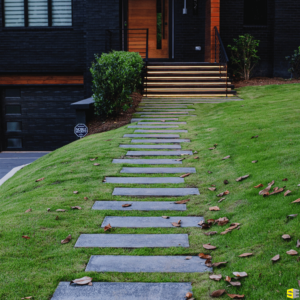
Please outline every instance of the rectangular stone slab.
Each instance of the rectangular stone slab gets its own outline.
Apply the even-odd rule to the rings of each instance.
[[[169,183],[171,184],[184,183],[184,179],[179,177],[105,177],[106,183],[111,183],[130,184],[160,184]]]
[[[92,210],[105,210],[128,211],[181,211],[186,211],[186,204],[176,204],[175,205],[173,201],[167,201],[169,202],[163,201],[96,201],[93,206]],[[131,206],[127,207],[123,207],[121,206],[125,204],[131,204]]]
[[[181,137],[177,134],[126,134],[122,137],[127,138],[137,138],[135,137],[142,138],[177,138]]]
[[[184,112],[195,111],[195,109],[189,109],[181,108],[183,109],[179,108],[180,109],[176,108],[141,108],[143,112],[144,111],[159,111],[159,110],[163,112],[166,111],[173,112],[177,112],[181,113]]]
[[[60,282],[51,300],[163,300],[184,300],[186,294],[192,290],[192,286],[191,283],[151,283],[129,282],[93,282],[92,286],[85,285],[81,286],[74,284],[70,284],[70,282]]]
[[[126,156],[174,156],[189,155],[193,155],[193,152],[191,151],[177,151],[173,150],[175,151],[128,151],[126,154]]]
[[[171,272],[182,273],[198,273],[211,271],[213,270],[205,265],[205,259],[201,259],[197,256],[193,256],[190,260],[186,260],[186,256],[130,256],[102,255],[92,255],[88,264],[85,271],[90,272],[90,271],[101,272],[144,272],[149,273],[156,272],[173,273]],[[174,300],[181,299],[176,297]]]
[[[147,124],[147,125],[162,124],[160,125],[167,124],[174,124],[183,125],[188,123],[184,122],[139,122],[138,125],[143,125]]]
[[[196,227],[200,228],[201,227],[197,224],[201,221],[205,221],[203,217],[170,217],[169,219],[165,219],[161,217],[110,217],[105,217],[105,218],[101,226],[103,228],[109,224],[114,228],[179,228],[173,226],[172,223],[173,222],[177,223],[181,219],[181,227]]]
[[[120,148],[125,148],[148,149],[181,149],[181,146],[179,145],[119,145]]]
[[[145,139],[137,140],[139,139],[134,139],[130,141],[132,142],[130,143],[175,143],[190,142],[190,139]]]
[[[112,195],[115,196],[122,196],[143,197],[176,197],[192,195],[198,195],[200,194],[198,189],[196,188],[115,188]]]
[[[177,118],[153,118],[149,119],[139,118],[133,118],[132,120],[131,118],[131,123],[142,121],[159,121],[163,120],[170,121],[176,121],[179,119]]]
[[[146,130],[138,129],[140,130],[135,130],[134,133],[186,133],[189,131],[187,130]]]
[[[142,117],[147,118],[153,118],[151,117],[155,118],[160,117],[165,118],[169,116],[170,115],[156,115],[158,114],[154,115],[149,114],[147,115],[142,115],[139,117],[144,118]],[[178,115],[174,115],[172,116],[179,117],[187,117],[188,115],[183,115],[185,114],[181,115],[180,115],[176,114]],[[191,116],[196,116],[194,115],[189,115]]]
[[[75,248],[146,248],[144,247],[153,248],[181,247],[189,247],[188,234],[81,234],[78,239],[75,245]]]
[[[194,168],[184,168],[180,167],[166,168],[151,168],[127,167],[123,167],[120,173],[126,173],[145,174],[157,174],[155,173],[168,174],[187,173],[196,173],[196,169]]]
[[[112,163],[125,164],[144,164],[153,165],[170,164],[182,164],[182,161],[178,161],[174,159],[114,159]]]
[[[158,114],[156,115],[164,114],[168,115],[171,114],[169,115],[176,114],[181,114],[186,115],[190,114],[187,112],[135,112],[135,114],[145,115]]]
[[[150,126],[136,125],[131,125],[133,126],[128,126],[128,128],[135,128],[144,129],[159,128],[163,128],[161,129],[168,128],[177,128],[180,126],[174,125],[166,125],[156,126],[158,125],[154,126]],[[163,124],[162,122],[161,124]]]

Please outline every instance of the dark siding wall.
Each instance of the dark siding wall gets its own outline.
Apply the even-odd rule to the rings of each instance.
[[[175,1],[175,61],[204,61],[205,43],[205,0],[198,0],[198,15],[193,15],[193,1],[187,1],[188,14],[184,15],[182,13],[183,5],[183,1]],[[199,51],[195,50],[195,46],[201,46],[203,50]]]
[[[3,27],[2,9],[0,11],[0,39],[1,43],[0,52],[0,56],[1,72],[83,72],[86,65],[84,33],[85,29],[85,0],[73,0],[73,28],[69,29],[47,28],[42,29],[26,28],[16,29]],[[2,8],[4,0],[0,0],[0,4]]]

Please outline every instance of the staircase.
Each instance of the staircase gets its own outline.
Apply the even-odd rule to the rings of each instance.
[[[144,90],[143,97],[154,98],[172,97],[176,98],[193,97],[228,97],[235,96],[236,92],[227,75],[226,65],[221,65],[218,63],[173,63],[164,62],[160,63],[149,62],[146,67],[144,79]]]

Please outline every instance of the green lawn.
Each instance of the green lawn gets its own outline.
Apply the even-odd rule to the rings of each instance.
[[[197,117],[182,117],[189,123],[180,127],[190,132],[180,135],[184,138],[192,138],[192,143],[182,143],[183,150],[196,150],[200,159],[185,158],[182,167],[196,167],[197,173],[186,178],[186,184],[177,184],[173,187],[199,187],[201,196],[191,196],[187,212],[133,212],[91,211],[94,200],[122,200],[127,198],[111,196],[114,186],[123,186],[101,183],[105,176],[120,176],[121,165],[111,163],[113,158],[120,158],[128,150],[117,147],[120,143],[127,144],[131,140],[122,138],[123,134],[135,131],[126,126],[112,131],[90,136],[57,150],[26,167],[0,188],[1,201],[0,212],[0,299],[19,299],[26,296],[33,296],[37,299],[49,299],[60,281],[67,281],[87,275],[93,276],[93,281],[193,282],[194,299],[207,300],[212,291],[226,288],[228,293],[246,294],[247,299],[256,300],[286,299],[286,289],[297,288],[300,275],[298,256],[290,256],[285,253],[291,249],[298,250],[295,243],[300,237],[300,215],[288,222],[286,216],[300,212],[299,204],[290,204],[300,197],[299,187],[300,149],[299,135],[300,97],[300,84],[241,88],[239,94],[246,101],[217,104],[195,104]],[[162,215],[177,216],[195,215],[210,218],[228,217],[231,223],[235,222],[242,223],[241,228],[225,235],[206,236],[201,228],[141,229],[114,229],[106,234],[123,233],[189,233],[190,248],[148,249],[75,249],[74,244],[81,233],[104,233],[100,226],[104,217],[109,215],[122,216],[158,216]],[[109,273],[101,274],[83,272],[91,255],[196,255],[201,252],[212,253],[214,262],[229,261],[225,267],[215,269],[215,274],[223,274],[221,282],[210,281],[208,274],[187,274],[165,273],[161,274]],[[285,187],[293,192],[285,198],[283,193],[263,198],[254,186],[261,183],[265,186],[274,179],[276,187]],[[224,281],[226,275],[232,276],[235,271],[245,271],[249,276],[241,280],[242,287],[228,287],[228,283]],[[231,192],[221,204],[217,195],[227,189]],[[210,243],[218,248],[213,251],[204,251],[202,244]],[[61,245],[59,242],[71,233],[73,238],[69,244]],[[210,230],[221,232],[228,228],[229,224],[223,227],[215,225]],[[255,253],[251,258],[241,258],[237,256],[246,252]],[[250,173],[250,178],[236,183],[236,178]],[[209,206],[220,206],[220,212],[209,212]],[[281,260],[273,264],[271,258],[280,253]],[[94,166],[89,158],[98,157],[99,166]],[[285,241],[280,237],[284,234],[292,235],[291,241]],[[81,205],[82,210],[72,211],[70,206]],[[207,189],[214,183],[218,189],[214,192]],[[69,210],[63,214],[54,211],[60,208]],[[219,144],[213,152],[207,149],[215,144]],[[171,174],[146,176],[180,176]],[[21,235],[28,235],[30,240],[23,239]],[[227,155],[232,157],[227,160],[220,160]],[[139,201],[148,201],[154,198],[144,198]],[[222,182],[226,179],[230,182],[227,186]],[[154,185],[153,187],[167,187],[167,185]],[[44,181],[34,182],[44,176]],[[167,198],[156,198],[157,202]],[[30,207],[32,212],[24,213]],[[288,177],[287,183],[281,180]],[[251,162],[258,159],[256,165]],[[77,195],[72,191],[80,191]]]

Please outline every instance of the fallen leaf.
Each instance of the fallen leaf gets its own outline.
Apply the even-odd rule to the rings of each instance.
[[[292,215],[288,215],[287,218],[294,218],[298,216],[298,214],[290,214]]]
[[[215,207],[210,207],[209,210],[212,211],[220,211],[220,208],[217,206],[213,206]]]
[[[291,236],[287,234],[284,234],[283,236],[282,234],[282,238],[285,240],[290,240],[291,238]]]
[[[242,181],[245,179],[246,179],[251,175],[246,175],[242,176],[236,179],[237,182]]]
[[[215,191],[217,189],[215,187],[214,187],[207,188],[211,191]]]
[[[222,198],[217,202],[219,203],[223,202],[222,201],[226,199],[227,198]]]
[[[198,155],[197,157],[194,157],[194,159],[199,159]]]
[[[209,243],[210,244],[204,244],[203,247],[204,249],[209,250],[213,250],[217,248],[217,247],[214,246]]]
[[[230,158],[232,156],[229,155],[225,157],[221,160],[225,160]]]
[[[229,182],[228,180],[224,180],[224,184],[226,185],[230,183]]]
[[[184,204],[190,201],[190,199],[186,199],[188,200],[183,200],[174,202],[174,204]]]
[[[104,231],[107,231],[113,227],[109,224],[104,227]]]
[[[227,276],[226,275],[225,281],[230,282],[231,282],[231,277]]]
[[[176,159],[176,161],[182,161],[186,158],[182,158],[180,159]]]
[[[26,210],[25,213],[32,212],[32,208],[31,210],[30,208]]]
[[[196,154],[199,152],[195,151],[192,153]]]
[[[161,122],[167,122],[165,120],[161,120]]]
[[[263,187],[263,184],[259,183],[261,184],[259,184],[253,188],[258,188]]]
[[[192,256],[188,256],[184,259],[188,260],[192,259]]]
[[[44,176],[43,178],[37,179],[36,182],[39,182],[44,180],[45,178]]]
[[[84,200],[88,200],[88,197],[84,197]]]
[[[253,255],[253,253],[244,253],[240,255],[238,256],[240,257],[248,257]]]
[[[298,254],[298,252],[292,249],[286,252],[286,253],[293,256]]]
[[[186,293],[186,294],[185,298],[188,299],[189,299],[194,295],[190,292]]]
[[[20,298],[23,299],[33,299],[33,296],[27,296],[29,297]]]
[[[212,256],[208,254],[200,253],[197,255],[202,259],[207,259],[205,260],[209,259],[212,259]]]
[[[224,195],[228,195],[230,193],[227,189],[226,191],[217,195],[217,197],[223,197]]]
[[[94,158],[91,158],[90,161],[95,161],[98,157]]]
[[[284,188],[275,188],[273,192],[271,193],[268,194],[270,195],[277,194],[283,192],[284,190]]]
[[[203,233],[208,236],[209,236],[217,234],[217,231],[211,231],[213,232],[209,232]]]
[[[55,211],[60,212],[65,212],[67,210],[63,209],[58,209]]]
[[[289,181],[287,180],[289,179],[285,178],[281,181]]]
[[[188,174],[181,175],[180,178],[184,178],[189,176],[190,175],[192,174],[190,173],[186,173]]]
[[[216,148],[218,144],[217,143],[213,145],[215,146]]]
[[[229,282],[232,286],[241,286],[241,283],[239,281],[231,282],[233,281]]]
[[[30,237],[26,235],[23,235],[22,238],[26,239],[30,239]]]
[[[169,219],[169,216],[162,216],[162,218],[167,219]]]
[[[227,224],[229,221],[230,220],[226,217],[221,217],[223,218],[220,218],[215,221],[219,226],[223,226]]]
[[[55,220],[58,220],[59,218],[59,216],[56,216]]]
[[[280,255],[279,254],[275,256],[271,259],[271,261],[276,262],[280,259]]]
[[[220,289],[222,290],[217,290],[213,292],[212,291],[211,297],[219,297],[223,295],[226,291],[225,289]]]
[[[80,210],[83,209],[79,206],[74,206],[70,208]]]
[[[128,207],[132,206],[132,204],[123,204],[122,207]]]
[[[213,262],[212,267],[219,267],[219,266],[227,264],[229,262],[220,262],[216,263],[214,263]]]
[[[256,136],[252,136],[251,139],[260,137],[257,135]]]
[[[175,227],[181,227],[181,224],[177,222],[172,222],[171,224]]]
[[[233,272],[233,274],[237,277],[244,278],[242,277],[246,277],[249,275],[245,272]]]
[[[210,174],[212,174],[212,172],[210,171],[207,172]]]
[[[49,208],[47,208],[47,212],[50,212],[51,209]]]
[[[252,163],[257,163],[258,161],[259,160],[256,160],[252,161]]]
[[[211,259],[208,259],[205,261],[205,265],[208,267],[212,267],[212,264]]]
[[[96,166],[100,166],[100,164],[99,163],[95,163],[92,165]]]
[[[271,188],[273,184],[269,184],[265,189],[260,191],[259,194],[260,195],[266,195],[267,194],[268,195]]]
[[[300,198],[296,200],[290,203],[300,203]]]
[[[65,237],[65,239],[61,241],[61,244],[65,244],[70,242],[72,238],[71,234],[70,236],[69,234],[66,239]]]
[[[78,194],[80,192],[76,191],[73,191],[74,194]]]
[[[243,299],[244,297],[244,295],[232,294],[226,294],[232,299]]]
[[[209,229],[211,226],[211,224],[208,224],[202,221],[201,221],[197,224],[202,227],[200,228],[203,229]]]
[[[215,222],[215,220],[213,219],[208,219],[206,222],[209,224],[214,224]]]
[[[298,249],[300,246],[300,240],[298,238],[296,246]]]
[[[85,277],[78,279],[72,280],[71,283],[74,283],[80,285],[85,285],[89,284],[88,285],[92,282],[92,278],[90,277],[85,276]]]
[[[214,147],[210,147],[209,150],[214,150],[216,148]]]
[[[220,281],[222,279],[222,275],[220,274],[218,275],[210,275],[209,278],[216,281]]]
[[[284,196],[286,196],[290,194],[291,192],[292,191],[288,190],[284,193]]]

